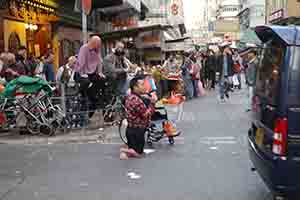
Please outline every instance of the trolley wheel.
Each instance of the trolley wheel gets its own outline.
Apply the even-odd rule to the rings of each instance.
[[[127,126],[128,124],[127,119],[124,119],[120,121],[118,129],[119,129],[119,134],[120,138],[124,144],[128,145],[126,144],[128,144],[126,136],[126,132]]]
[[[175,143],[174,137],[170,137],[168,138],[169,142],[170,145],[174,145]]]
[[[148,146],[151,147],[153,146],[153,142],[149,140],[150,141],[147,141]]]

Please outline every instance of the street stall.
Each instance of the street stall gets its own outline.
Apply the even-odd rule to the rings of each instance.
[[[172,94],[178,94],[183,95],[184,93],[183,80],[182,80],[180,67],[183,63],[183,59],[182,54],[187,48],[185,41],[189,37],[181,37],[183,38],[179,38],[165,41],[164,49],[163,49],[166,54],[167,56],[168,54],[168,60],[166,60],[161,70],[162,75],[161,75],[162,97],[167,97],[167,98],[172,96]]]

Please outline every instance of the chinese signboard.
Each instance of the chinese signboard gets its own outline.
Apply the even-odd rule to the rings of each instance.
[[[278,10],[272,13],[269,17],[269,22],[274,22],[272,21],[278,20],[284,18],[285,15],[284,10],[285,9],[282,9]]]

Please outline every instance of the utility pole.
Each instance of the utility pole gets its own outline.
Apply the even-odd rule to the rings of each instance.
[[[87,43],[88,39],[87,28],[87,16],[82,8],[82,26],[83,42],[84,44]]]
[[[90,0],[81,0],[82,10],[82,28],[83,40],[84,44],[87,43],[88,39],[87,28],[87,15],[91,12],[92,6],[92,1]]]

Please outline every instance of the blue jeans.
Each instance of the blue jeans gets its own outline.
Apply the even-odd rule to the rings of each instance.
[[[219,90],[220,94],[220,98],[223,99],[224,99],[225,94],[228,94],[229,88],[229,83],[228,78],[224,78],[224,77],[219,81],[219,85],[220,91]]]
[[[194,97],[198,97],[198,90],[199,92],[198,84],[199,80],[193,80],[194,96]]]
[[[194,91],[193,80],[191,78],[187,78],[183,77],[185,91],[186,97],[190,99],[194,97]]]
[[[119,80],[118,83],[117,90],[118,94],[126,96],[127,94],[127,92],[129,88],[130,81],[127,77],[127,79]]]

